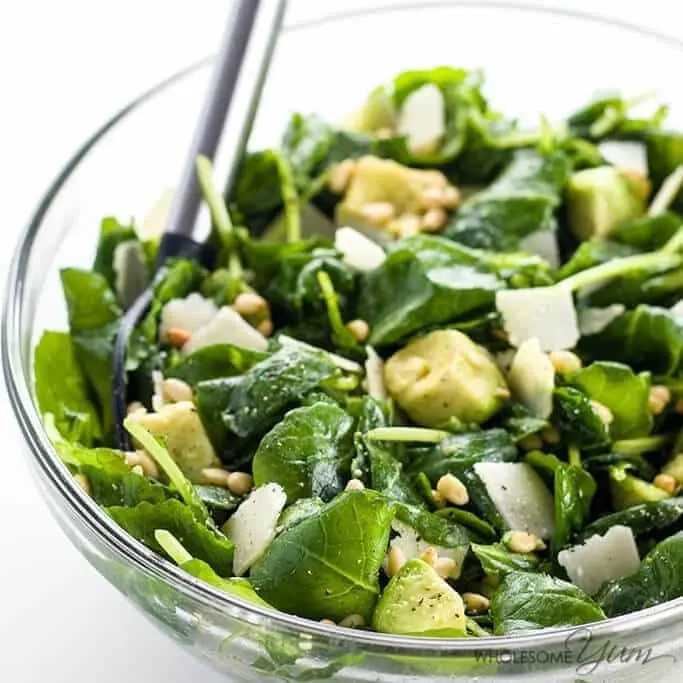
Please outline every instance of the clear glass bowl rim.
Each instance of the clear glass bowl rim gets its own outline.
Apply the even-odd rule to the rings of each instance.
[[[33,403],[30,374],[24,366],[22,330],[22,304],[33,243],[52,204],[63,186],[86,156],[116,125],[142,105],[210,62],[211,57],[206,57],[177,72],[134,99],[115,114],[82,145],[64,167],[45,193],[20,237],[9,269],[0,332],[0,353],[10,401],[16,419],[41,472],[58,491],[71,512],[118,557],[148,575],[172,585],[175,589],[210,609],[227,610],[253,623],[257,621],[269,622],[274,628],[310,637],[329,640],[343,647],[408,656],[467,656],[476,651],[524,652],[533,649],[542,650],[564,645],[570,635],[576,632],[576,627],[549,629],[524,635],[469,639],[418,638],[331,627],[296,616],[263,608],[227,595],[187,574],[127,534],[84,493],[61,463],[44,431],[40,417]],[[683,53],[683,40],[616,18],[595,15],[590,12],[520,1],[512,3],[499,0],[426,0],[399,4],[392,6],[380,5],[334,12],[321,17],[288,24],[285,29],[287,33],[312,29],[336,22],[377,14],[430,9],[467,8],[535,13],[581,20],[628,32],[663,43]],[[683,619],[683,598],[639,612],[590,625],[593,638],[605,638],[662,628]]]

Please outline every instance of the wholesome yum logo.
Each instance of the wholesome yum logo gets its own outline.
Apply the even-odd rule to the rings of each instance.
[[[574,666],[578,676],[592,675],[608,666],[645,666],[654,662],[666,660],[674,664],[677,660],[673,654],[654,654],[652,648],[645,648],[624,646],[609,640],[602,640],[596,644],[590,629],[584,628],[572,632],[565,641],[565,649],[553,651],[480,651],[475,653],[476,662],[485,663],[510,664],[531,666],[538,665]]]

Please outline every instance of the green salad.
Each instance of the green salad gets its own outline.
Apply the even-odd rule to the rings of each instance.
[[[229,197],[215,190],[208,160],[197,160],[198,177],[214,223],[210,239],[218,258],[212,271],[190,260],[174,260],[153,275],[163,211],[137,225],[104,218],[92,269],[64,268],[61,274],[70,330],[45,332],[35,350],[36,396],[56,452],[85,491],[129,534],[186,572],[239,599],[334,626],[410,636],[477,637],[592,623],[683,597],[683,351],[683,154],[683,135],[665,128],[666,107],[650,107],[647,98],[603,97],[561,120],[523,127],[486,101],[480,73],[441,67],[404,73],[374,91],[355,113],[336,125],[312,115],[293,115],[278,148],[249,153]],[[117,451],[111,406],[113,345],[122,314],[151,281],[155,290],[151,309],[132,336],[127,354],[129,452]]]

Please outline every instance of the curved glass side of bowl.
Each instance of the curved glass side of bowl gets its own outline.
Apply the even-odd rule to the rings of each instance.
[[[32,344],[44,328],[65,328],[65,314],[58,277],[61,266],[90,266],[102,216],[139,217],[178,176],[209,72],[205,66],[188,71],[129,108],[75,157],[41,204],[15,259],[5,312],[2,352],[11,399],[40,485],[63,529],[92,565],[164,630],[236,681],[295,680],[379,681],[384,682],[494,680],[556,681],[603,680],[677,680],[673,656],[683,661],[683,605],[674,603],[593,628],[532,635],[512,639],[462,642],[406,639],[308,626],[302,620],[273,616],[226,602],[116,530],[115,526],[73,483],[47,443],[32,396]],[[254,133],[254,146],[273,143],[293,111],[314,112],[333,120],[355,107],[373,87],[403,69],[448,64],[483,69],[487,76],[487,92],[498,108],[533,122],[542,110],[551,120],[564,115],[606,86],[634,94],[655,90],[659,99],[671,103],[674,121],[682,118],[683,96],[673,75],[683,62],[682,48],[673,41],[583,16],[508,6],[494,2],[423,2],[419,7],[367,12],[289,31],[279,46]]]

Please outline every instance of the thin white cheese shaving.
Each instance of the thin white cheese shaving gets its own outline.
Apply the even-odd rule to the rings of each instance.
[[[141,241],[155,240],[160,237],[164,230],[172,205],[174,194],[173,189],[167,188],[161,194],[140,224],[135,227],[136,232]]]
[[[632,575],[637,571],[640,565],[639,553],[631,527],[617,525],[609,529],[606,534],[592,536],[582,544],[561,551],[558,555],[558,563],[565,568],[570,579],[573,583],[590,595],[596,594],[605,583]]]
[[[171,328],[180,329],[192,334],[210,322],[218,312],[218,308],[212,300],[206,299],[197,293],[192,293],[183,299],[173,299],[164,305],[161,314],[159,332],[162,340]]]
[[[544,482],[532,467],[526,463],[481,462],[474,465],[475,472],[483,482],[491,500],[511,530],[529,532],[543,539],[551,539],[555,530],[555,520],[554,499]]]
[[[454,548],[447,548],[429,543],[422,538],[416,529],[404,523],[396,519],[392,523],[392,528],[399,534],[390,541],[390,548],[396,548],[400,549],[407,560],[418,558],[427,548],[432,547],[436,550],[439,557],[446,557],[454,560],[455,566],[448,578],[454,579],[458,579],[461,574],[465,558],[467,554],[468,550],[467,546]],[[385,558],[385,571],[387,563]]]
[[[587,308],[579,310],[579,327],[582,336],[597,334],[607,327],[610,323],[621,315],[626,310],[624,304],[613,304],[603,308]]]
[[[365,364],[367,391],[371,398],[381,401],[386,400],[389,396],[384,377],[384,362],[374,349],[373,347],[368,345],[366,349],[367,358]]]
[[[539,230],[529,235],[522,240],[519,245],[519,250],[531,253],[536,254],[548,262],[552,268],[558,268],[560,264],[560,258],[559,249],[556,232],[555,230]]]
[[[642,143],[629,141],[606,141],[599,144],[598,147],[604,160],[613,166],[620,168],[630,169],[636,171],[647,178],[648,171],[647,157],[645,147]]]
[[[534,338],[522,343],[519,348],[513,360],[508,377],[508,382],[514,397],[536,417],[544,419],[548,418],[552,412],[553,406],[553,393],[555,382],[555,371],[548,355],[541,350],[538,339]]]
[[[397,129],[400,134],[406,136],[409,148],[416,154],[436,152],[446,129],[445,104],[443,95],[440,89],[433,84],[425,84],[411,93],[403,102],[397,124]]]
[[[529,339],[537,338],[542,350],[547,351],[569,349],[575,346],[580,336],[577,317],[571,290],[560,283],[554,286],[512,290],[502,290],[496,293],[496,306],[503,319],[503,324],[511,345],[517,347]]]
[[[359,231],[351,227],[341,227],[335,231],[335,247],[342,255],[343,262],[349,267],[360,272],[370,272],[383,264],[387,256],[382,247]]]
[[[670,310],[674,315],[681,316],[683,317],[683,299],[682,299],[672,306]]]
[[[259,331],[254,328],[231,307],[223,306],[218,312],[208,323],[193,333],[189,340],[183,347],[183,353],[188,354],[205,347],[220,344],[232,344],[248,349],[259,351],[265,351],[268,346],[267,340]]]
[[[164,377],[160,371],[156,370],[151,372],[153,390],[152,401],[151,399],[152,408],[155,413],[159,413],[165,405],[163,386]]]
[[[260,558],[274,538],[279,517],[286,504],[286,494],[279,484],[271,483],[254,490],[246,500],[242,502],[234,514],[223,527],[224,532],[234,545],[234,552],[233,569],[236,576],[243,576],[255,561]]]
[[[112,265],[115,276],[115,289],[125,309],[129,308],[146,288],[149,283],[149,271],[145,254],[141,243],[136,240],[129,240],[118,245],[114,251]]]
[[[676,197],[683,185],[683,165],[679,165],[663,182],[659,190],[653,199],[648,209],[647,216],[654,217],[666,212]]]

